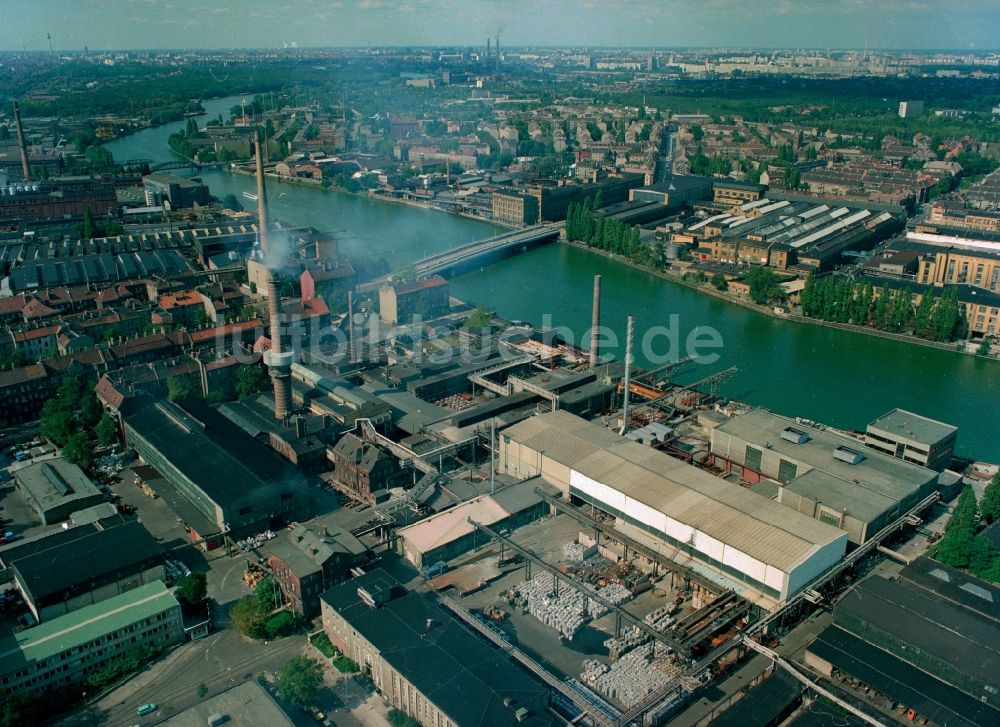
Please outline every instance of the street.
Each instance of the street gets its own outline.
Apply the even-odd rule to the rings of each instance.
[[[198,641],[186,643],[152,664],[127,682],[95,702],[54,723],[63,727],[142,725],[155,724],[165,717],[198,701],[198,687],[202,684],[212,693],[265,672],[277,673],[291,657],[301,654],[314,655],[303,636],[297,635],[271,642],[251,642],[233,629],[225,629]],[[155,703],[160,708],[154,713],[142,718],[136,717],[136,709],[143,703]]]

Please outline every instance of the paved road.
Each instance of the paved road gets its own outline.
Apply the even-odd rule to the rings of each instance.
[[[183,645],[120,687],[89,706],[56,722],[61,727],[89,727],[93,725],[153,725],[165,717],[198,701],[197,692],[200,683],[213,692],[265,672],[277,672],[292,657],[305,652],[308,647],[304,636],[295,636],[268,643],[248,641],[231,628],[211,634],[204,639]],[[149,701],[161,707],[158,712],[143,718],[136,717],[136,707]]]

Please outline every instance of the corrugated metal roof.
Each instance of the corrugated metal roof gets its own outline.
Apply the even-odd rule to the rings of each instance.
[[[540,415],[515,425],[502,433],[524,446],[544,453],[544,457],[557,461],[650,507],[787,573],[808,559],[820,547],[844,537],[840,529],[808,517],[747,489],[720,479],[700,469],[648,447],[631,441],[595,424],[563,411]]]

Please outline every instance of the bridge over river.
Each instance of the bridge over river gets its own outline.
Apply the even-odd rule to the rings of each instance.
[[[477,261],[482,262],[485,258],[516,254],[558,239],[564,223],[555,223],[533,226],[512,231],[483,240],[479,240],[420,259],[406,269],[412,269],[413,277],[420,278],[466,266]],[[393,273],[376,279],[358,287],[363,291],[376,290],[391,279]]]

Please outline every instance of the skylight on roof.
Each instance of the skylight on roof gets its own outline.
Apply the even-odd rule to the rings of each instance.
[[[991,592],[979,586],[972,583],[964,583],[959,587],[963,590],[982,599],[992,603],[994,599]]]
[[[950,578],[949,574],[941,569],[936,568],[928,572],[931,576],[945,582],[950,582]]]

